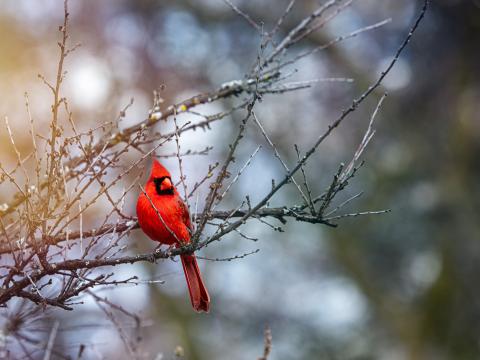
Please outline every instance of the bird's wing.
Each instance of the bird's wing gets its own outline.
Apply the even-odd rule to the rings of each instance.
[[[191,222],[190,215],[188,209],[188,208],[184,202],[179,198],[178,197],[179,206],[181,210],[181,215],[183,223],[187,226],[190,231],[193,231],[193,226]]]

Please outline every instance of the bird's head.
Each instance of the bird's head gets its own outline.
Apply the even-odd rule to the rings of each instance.
[[[153,162],[150,177],[148,181],[147,187],[152,187],[158,195],[172,195],[175,193],[175,189],[171,179],[171,175],[167,169],[155,159],[153,159]]]

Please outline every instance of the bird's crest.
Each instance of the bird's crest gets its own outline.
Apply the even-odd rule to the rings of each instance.
[[[154,159],[153,160],[150,177],[151,178],[171,177],[170,173],[169,172],[158,160]]]

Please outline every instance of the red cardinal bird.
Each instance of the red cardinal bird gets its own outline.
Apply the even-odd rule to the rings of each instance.
[[[136,208],[139,224],[142,229],[150,238],[163,244],[181,246],[190,242],[192,225],[187,207],[182,200],[172,182],[170,172],[154,158],[150,176],[145,186],[145,193],[142,192],[138,199]],[[203,282],[195,256],[192,254],[181,254],[181,259],[190,295],[191,302],[194,309],[198,312],[202,311],[209,312],[210,297],[207,290]]]

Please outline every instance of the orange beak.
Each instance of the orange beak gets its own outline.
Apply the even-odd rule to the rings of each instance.
[[[173,189],[173,185],[170,179],[169,178],[165,178],[162,182],[160,188],[161,191],[169,191],[169,190]]]

